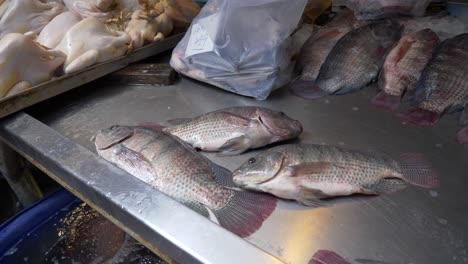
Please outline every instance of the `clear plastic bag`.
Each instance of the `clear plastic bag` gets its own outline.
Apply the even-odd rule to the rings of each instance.
[[[291,43],[290,36],[297,26],[307,1],[303,0],[290,1],[278,0],[254,0],[244,1],[210,0],[195,19],[182,40],[172,53],[171,66],[181,73],[193,78],[219,87],[232,92],[262,100],[266,99],[271,91],[284,85],[290,81],[293,68]]]
[[[377,19],[388,18],[400,15],[413,16],[423,16],[431,0],[347,0],[347,6],[355,12],[357,19],[362,20]]]

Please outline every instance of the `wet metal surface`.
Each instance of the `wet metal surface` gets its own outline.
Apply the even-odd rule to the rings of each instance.
[[[89,140],[97,130],[116,124],[133,125],[143,122],[153,122],[160,123],[167,119],[189,117],[230,106],[259,105],[282,111],[302,122],[305,132],[300,138],[300,142],[330,144],[361,149],[375,149],[386,152],[395,157],[406,152],[420,152],[426,154],[440,174],[441,187],[431,190],[412,187],[391,195],[365,198],[342,198],[333,201],[331,207],[311,209],[300,206],[292,202],[281,202],[276,210],[259,231],[246,240],[288,263],[307,263],[314,253],[322,249],[334,251],[355,263],[468,263],[468,191],[468,148],[455,143],[455,135],[458,130],[456,116],[445,116],[435,128],[421,128],[403,123],[393,114],[373,107],[369,101],[377,91],[370,87],[361,92],[345,96],[324,98],[316,101],[308,101],[292,96],[285,90],[275,92],[269,100],[262,102],[239,96],[184,78],[172,86],[111,86],[102,81],[93,82],[79,90],[73,91],[28,110],[30,114],[56,131],[91,151],[95,152],[93,144]],[[146,208],[144,216],[140,215],[136,206],[121,198],[137,191],[140,198],[151,197],[152,201],[159,198],[149,187],[126,178],[126,174],[116,170],[103,171],[103,175],[95,175],[94,179],[111,193],[110,197],[96,197],[96,203],[106,204],[105,198],[115,203],[121,202],[125,209],[120,212],[116,204],[111,208],[105,208],[110,215],[126,211],[131,213],[121,217],[123,223],[138,221],[144,217],[149,229],[159,207]],[[233,157],[218,157],[212,153],[206,155],[214,161],[232,170],[257,153],[252,151],[241,156]],[[220,242],[215,250],[219,252],[232,250],[233,244]],[[83,163],[79,155],[73,155],[76,162]],[[202,244],[205,238],[192,238]],[[212,229],[212,225],[207,225],[206,230]],[[239,255],[245,254],[238,248]],[[94,182],[88,187],[95,188]],[[168,206],[161,203],[168,210]]]

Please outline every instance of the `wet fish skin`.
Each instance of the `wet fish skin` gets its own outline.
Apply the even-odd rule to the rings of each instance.
[[[423,157],[418,154],[403,154],[400,161],[395,160],[384,154],[375,152],[370,153],[345,149],[333,146],[300,144],[292,144],[273,148],[249,160],[233,172],[233,179],[236,184],[243,188],[270,193],[278,197],[295,200],[304,205],[315,206],[323,204],[320,199],[329,197],[350,195],[356,193],[368,194],[373,195],[392,192],[402,189],[408,183],[428,188],[436,187],[438,183],[438,178]]]
[[[344,94],[352,92],[363,87],[376,79],[384,61],[386,55],[397,41],[399,40],[402,28],[400,24],[392,20],[383,20],[360,27],[348,33],[339,40],[332,50],[323,64],[314,86],[315,94],[310,96],[310,98],[318,98],[326,95],[335,94]]]
[[[222,185],[216,179],[212,163],[179,139],[165,132],[142,127],[113,126],[97,133],[95,143],[98,154],[102,157],[146,183],[205,216],[209,216],[208,210],[212,212],[222,226],[243,237],[251,234],[257,230],[265,219],[271,214],[276,205],[276,201],[266,196],[261,196],[257,194],[237,191]]]
[[[405,121],[422,126],[433,126],[444,112],[451,112],[462,109],[465,101],[468,100],[468,63],[468,34],[462,34],[441,42],[434,55],[425,68],[416,90],[416,100],[418,103],[418,107],[410,110],[400,115]]]
[[[228,155],[232,155],[239,154],[251,148],[256,148],[280,141],[294,138],[302,133],[302,126],[299,121],[292,119],[282,112],[278,112],[262,107],[244,106],[223,109],[205,114],[191,119],[187,119],[174,122],[178,123],[163,130],[178,137],[194,147],[206,151],[218,151]]]
[[[338,41],[340,39],[354,28],[358,26],[357,25],[353,12],[350,10],[346,10],[337,15],[332,21],[320,29],[310,37],[302,47],[295,71],[300,72],[299,78],[292,84],[291,89],[292,92],[300,97],[307,98],[307,91],[312,88],[318,75],[322,65],[333,48]]]
[[[372,100],[373,104],[391,111],[394,111],[398,109],[402,95],[406,92],[411,93],[415,90],[422,73],[422,72],[432,56],[439,42],[438,35],[429,29],[423,29],[423,30],[404,36],[386,57],[382,71],[379,78],[379,87],[382,91]]]

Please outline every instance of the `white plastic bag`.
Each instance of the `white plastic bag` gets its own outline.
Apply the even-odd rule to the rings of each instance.
[[[195,19],[182,40],[173,51],[171,65],[174,69],[190,77],[219,87],[232,92],[262,100],[266,99],[272,90],[280,87],[289,82],[294,65],[291,59],[291,43],[290,36],[297,26],[307,1],[303,0],[288,1],[280,0],[209,0],[200,13]]]
[[[423,16],[431,0],[347,0],[347,6],[354,11],[357,19],[362,20],[388,18],[400,15],[413,16]]]

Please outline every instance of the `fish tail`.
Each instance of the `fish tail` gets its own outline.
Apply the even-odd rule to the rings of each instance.
[[[400,163],[403,174],[403,178],[408,182],[412,184],[426,188],[434,188],[439,186],[439,180],[437,175],[430,163],[423,154],[415,153],[408,153],[400,155]]]
[[[457,141],[461,144],[467,145],[468,143],[468,126],[464,128],[457,133]]]
[[[327,250],[319,250],[313,255],[308,264],[351,264],[346,259],[339,255],[335,252]]]
[[[376,106],[393,112],[397,110],[399,108],[400,104],[400,96],[395,96],[388,94],[383,91],[378,94],[371,100],[372,104]]]
[[[292,84],[290,88],[290,91],[295,95],[305,99],[309,99],[311,100],[320,98],[328,95],[328,94],[315,85],[315,81],[309,81],[301,80],[299,79]]]
[[[402,120],[418,125],[423,126],[432,126],[437,122],[440,117],[440,114],[426,110],[418,108],[414,108],[416,109],[411,109],[399,115]]]
[[[245,191],[237,191],[233,190],[234,194],[226,206],[218,210],[212,210],[220,225],[241,237],[245,237],[249,236],[258,230],[266,219],[272,214],[276,207],[277,199],[273,196]]]

